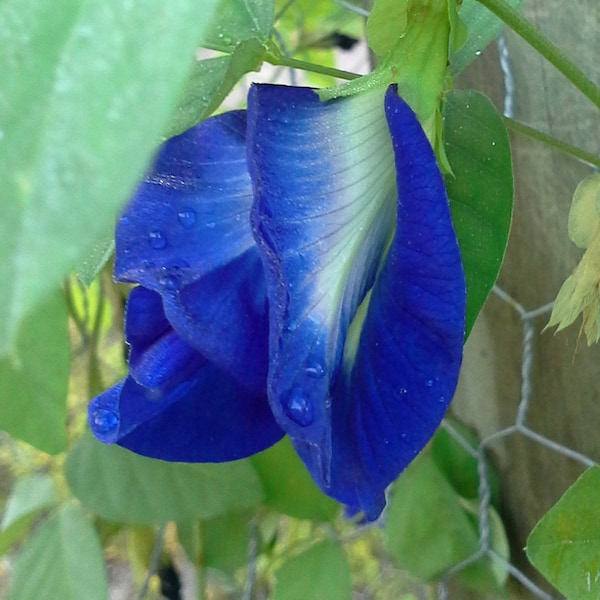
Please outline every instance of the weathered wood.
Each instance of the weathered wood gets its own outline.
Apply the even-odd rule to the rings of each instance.
[[[499,285],[529,311],[553,300],[562,283],[576,265],[582,253],[567,237],[567,216],[573,191],[579,180],[592,172],[590,168],[523,136],[512,135],[516,191],[515,212],[510,241]],[[549,315],[535,319],[534,358],[532,373],[532,400],[527,423],[534,431],[600,461],[600,348],[588,348],[584,338],[579,339],[579,324],[555,336],[550,332],[541,333]],[[515,310],[492,295],[468,343],[460,389],[453,411],[485,436],[515,423],[520,393],[522,352],[522,324]],[[503,516],[508,526],[515,564],[548,590],[553,591],[529,566],[522,550],[533,526],[583,470],[583,466],[517,434],[493,444],[493,455],[502,478]],[[560,74],[517,36],[508,32],[507,37],[515,84],[515,118],[561,139],[595,153],[600,153],[600,112]],[[526,0],[523,13],[545,34],[556,43],[595,81],[600,82],[600,4],[595,0],[574,0],[567,5],[557,0]],[[496,48],[491,48],[460,80],[459,87],[473,87],[487,93],[501,109],[504,93]],[[510,598],[534,598],[534,594],[516,585]]]

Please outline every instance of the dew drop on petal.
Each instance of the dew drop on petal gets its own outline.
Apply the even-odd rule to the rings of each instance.
[[[159,279],[159,283],[162,288],[169,291],[173,291],[178,290],[180,286],[178,278],[176,276],[168,274],[163,274]]]
[[[93,424],[97,432],[101,434],[107,434],[116,428],[119,423],[119,419],[116,413],[111,410],[103,408],[97,408],[92,415]]]
[[[164,249],[167,245],[167,240],[165,236],[161,231],[157,230],[152,230],[148,235],[148,239],[150,244],[152,248],[157,250]]]
[[[193,227],[196,222],[196,213],[194,209],[190,208],[182,208],[178,213],[178,220],[181,225],[185,228],[189,228]]]
[[[434,382],[431,379],[426,381],[426,386],[428,387],[432,387]]]
[[[323,367],[318,364],[310,366],[305,369],[305,375],[312,379],[318,379],[322,377],[325,373]]]
[[[297,388],[291,391],[286,403],[286,411],[290,419],[302,427],[306,427],[312,424],[314,417],[314,407],[301,388]]]

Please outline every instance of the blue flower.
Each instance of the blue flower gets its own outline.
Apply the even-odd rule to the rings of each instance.
[[[286,432],[317,483],[328,495],[374,519],[385,505],[384,490],[428,442],[440,422],[454,393],[462,356],[465,304],[465,280],[442,178],[432,149],[417,119],[393,87],[322,103],[314,91],[304,88],[257,85],[250,90],[247,111],[217,115],[167,143],[117,224],[116,279],[140,284],[129,298],[126,322],[127,341],[131,346],[128,378],[90,403],[90,422],[97,437],[147,455],[169,460],[224,461],[260,451]]]

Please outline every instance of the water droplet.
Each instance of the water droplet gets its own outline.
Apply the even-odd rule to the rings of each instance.
[[[98,408],[94,410],[92,417],[94,427],[97,433],[102,434],[106,434],[115,429],[119,423],[119,419],[117,415],[114,411],[103,408]]]
[[[305,368],[305,375],[311,378],[316,379],[321,378],[324,374],[324,370],[322,366],[318,364]]]
[[[191,228],[195,224],[196,220],[196,213],[194,209],[190,208],[182,208],[178,213],[178,220],[181,225],[185,228]]]
[[[312,424],[314,417],[314,407],[301,388],[296,388],[298,389],[292,390],[286,403],[286,411],[290,419],[302,427],[306,427]]]
[[[165,290],[174,291],[180,288],[179,279],[175,276],[170,274],[163,274],[159,279],[159,283]]]
[[[482,53],[482,51],[481,50],[477,50],[475,53],[476,56],[480,56]]]
[[[446,403],[446,401],[445,396],[440,396],[438,400],[438,402],[442,404]]]
[[[432,387],[434,382],[431,379],[426,381],[426,386],[428,387]]]
[[[407,389],[405,388],[400,388],[399,392],[401,395],[405,395],[407,393]]]
[[[150,244],[153,249],[164,249],[167,245],[167,240],[165,236],[161,231],[157,230],[152,230],[148,235],[148,239]]]
[[[144,395],[145,399],[151,402],[157,402],[163,398],[164,394],[162,388],[144,388]]]
[[[205,227],[209,229],[215,229],[216,225],[216,223],[214,222],[209,222],[205,224]]]

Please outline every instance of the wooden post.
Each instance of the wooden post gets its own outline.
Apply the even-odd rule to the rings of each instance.
[[[516,193],[514,219],[506,258],[498,285],[528,311],[552,301],[566,277],[570,274],[583,253],[567,237],[567,217],[572,195],[577,183],[593,169],[524,136],[511,135]],[[536,432],[596,460],[600,460],[600,347],[588,348],[584,337],[579,336],[580,321],[565,332],[554,335],[552,331],[541,332],[549,315],[534,319],[531,405],[526,422]],[[515,424],[521,389],[523,323],[513,307],[492,294],[468,342],[460,389],[453,406],[454,413],[485,436]],[[501,475],[503,516],[509,532],[514,564],[550,592],[552,588],[529,566],[523,551],[529,531],[586,467],[516,432],[490,445],[492,458]],[[507,31],[506,37],[515,87],[514,118],[593,153],[600,154],[600,111],[519,37]],[[573,0],[567,4],[558,0],[524,0],[523,14],[572,58],[593,81],[600,82],[600,3],[596,0]],[[493,46],[459,79],[458,87],[472,87],[488,93],[501,111],[505,93],[497,46]],[[509,597],[528,599],[536,597],[520,586],[515,586]]]

